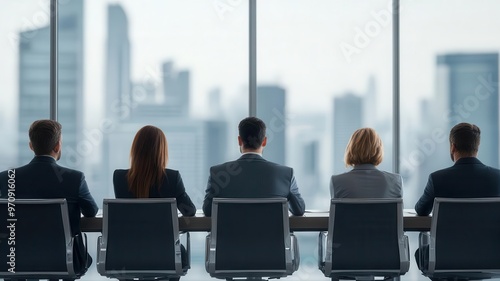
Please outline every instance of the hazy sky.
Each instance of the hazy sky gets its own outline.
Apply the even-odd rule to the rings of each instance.
[[[290,114],[301,112],[329,112],[332,107],[332,97],[351,91],[362,95],[366,89],[369,75],[373,75],[377,81],[378,108],[389,115],[392,102],[392,29],[389,14],[390,0],[355,0],[343,1],[321,0],[267,0],[258,2],[258,83],[278,83],[287,89],[287,109]],[[86,126],[91,126],[102,117],[94,111],[95,103],[103,109],[107,3],[122,3],[129,19],[133,80],[137,81],[152,73],[158,74],[162,61],[173,60],[179,69],[189,69],[192,74],[192,113],[203,115],[209,112],[207,95],[212,88],[220,86],[226,108],[233,102],[247,103],[248,69],[248,2],[243,0],[193,0],[187,1],[143,0],[104,1],[100,0],[85,0],[85,105],[88,111],[92,103],[93,114],[86,114]],[[402,105],[405,114],[414,113],[411,109],[421,97],[433,95],[435,84],[435,60],[437,53],[498,51],[500,47],[500,36],[498,36],[500,0],[402,0],[401,27],[401,83]],[[0,124],[8,129],[16,129],[18,85],[17,81],[18,49],[15,38],[20,30],[47,24],[48,0],[0,0],[0,60],[1,112],[0,117],[4,118]],[[346,50],[353,52],[347,60]]]

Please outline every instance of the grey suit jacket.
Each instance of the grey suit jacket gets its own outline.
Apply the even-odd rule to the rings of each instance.
[[[305,210],[305,204],[299,192],[292,168],[284,166],[268,161],[256,154],[244,154],[238,160],[211,167],[204,200],[203,205],[203,211],[206,216],[211,216],[212,201],[214,197],[225,198],[267,198],[280,197],[288,199],[289,207],[292,214],[297,215],[303,215]]]
[[[332,176],[331,179],[330,189],[332,198],[402,198],[402,179],[400,175],[378,170],[373,164],[362,164],[354,167],[351,171],[341,174]]]

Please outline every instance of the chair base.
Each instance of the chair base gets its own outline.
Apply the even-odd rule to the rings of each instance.
[[[333,281],[346,280],[369,281],[367,280],[373,281],[371,280],[376,280],[374,277],[370,278],[371,277],[365,277],[349,278],[345,279],[336,277],[332,277],[331,280]],[[401,281],[400,276],[396,277],[390,277],[382,279],[377,279],[377,280],[392,281]]]
[[[226,278],[226,281],[241,280],[267,280],[269,279],[265,279],[261,277],[249,277],[247,278],[242,278],[244,279],[236,278]]]

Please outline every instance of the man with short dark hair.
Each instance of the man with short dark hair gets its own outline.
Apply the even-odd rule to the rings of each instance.
[[[500,196],[500,170],[485,165],[476,158],[480,143],[480,130],[476,125],[467,123],[461,123],[456,125],[451,129],[449,138],[450,144],[450,158],[455,162],[454,166],[431,173],[423,194],[415,206],[416,213],[421,216],[426,216],[430,214],[433,208],[434,200],[436,197],[449,198],[471,198],[494,197]],[[425,259],[428,255],[428,246],[417,250],[415,253],[415,258],[419,268],[428,266],[428,260]],[[422,250],[424,259],[422,262],[420,252]]]
[[[92,259],[85,250],[80,230],[80,220],[81,214],[87,217],[94,217],[97,213],[98,207],[94,199],[90,193],[83,173],[78,171],[59,166],[56,161],[60,159],[62,150],[61,124],[56,121],[50,120],[39,120],[32,123],[29,132],[29,146],[34,152],[35,156],[29,164],[15,169],[16,179],[16,199],[44,199],[65,198],[67,202],[72,235],[76,237],[75,242],[75,249],[74,261],[75,271],[79,272],[83,271],[92,263]],[[7,197],[8,182],[7,171],[0,172],[0,192],[2,199]]]
[[[211,216],[212,201],[214,197],[227,198],[267,198],[280,197],[288,199],[289,207],[290,212],[294,215],[300,216],[304,214],[305,210],[305,204],[299,192],[292,168],[280,165],[266,160],[262,157],[262,152],[267,142],[266,131],[266,127],[263,121],[255,117],[249,117],[242,120],[238,126],[239,132],[238,141],[242,155],[238,160],[211,167],[203,206],[203,210],[206,216]]]
[[[500,196],[500,170],[485,165],[476,158],[478,152],[480,141],[480,129],[475,125],[467,123],[459,123],[451,129],[449,138],[450,144],[450,158],[456,163],[451,167],[431,173],[423,194],[416,204],[415,209],[418,215],[425,216],[430,214],[432,210],[435,197],[456,198],[466,198],[495,197]]]

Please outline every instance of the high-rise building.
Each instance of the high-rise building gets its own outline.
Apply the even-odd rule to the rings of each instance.
[[[181,117],[189,117],[190,92],[190,75],[189,71],[185,70],[181,71],[177,71],[174,69],[174,65],[172,61],[169,61],[164,63],[162,67],[163,75],[163,83],[164,95],[166,107],[170,115]]]
[[[369,127],[374,127],[378,125],[378,121],[383,117],[379,115],[380,111],[379,113],[377,102],[376,81],[374,76],[372,74],[369,78],[366,92],[365,93],[363,107],[363,114],[364,116],[363,125]]]
[[[347,171],[344,162],[344,153],[349,140],[354,131],[362,127],[363,113],[363,102],[362,98],[351,93],[349,93],[343,96],[334,98],[333,107],[333,134],[332,138],[333,144],[333,168],[334,174],[342,173]]]
[[[83,0],[72,0],[61,6],[59,10],[58,66],[59,70],[58,83],[58,120],[63,126],[63,153],[60,163],[65,166],[76,168],[82,167],[84,159],[82,149],[77,143],[81,139],[83,123]],[[28,148],[28,137],[27,132],[31,123],[36,119],[49,119],[50,81],[50,30],[48,25],[37,29],[21,32],[19,46],[19,143],[18,164],[28,163],[33,158],[33,153]]]
[[[279,86],[271,85],[266,86],[257,86],[257,117],[263,120],[266,125],[266,131],[268,139],[267,144],[264,150],[264,157],[268,160],[280,164],[285,165],[285,153],[286,149],[285,145],[286,127],[285,102],[286,94],[285,89]]]
[[[117,4],[112,4],[108,6],[107,33],[106,72],[106,94],[105,92],[106,108],[105,113],[107,118],[115,119],[120,118],[128,118],[128,114],[122,110],[125,107],[130,107],[131,99],[130,59],[130,44],[128,36],[128,20],[125,12],[121,5]]]
[[[498,53],[479,53],[475,54],[448,54],[437,56],[438,76],[437,83],[439,83],[437,96],[445,98],[445,106],[444,111],[447,121],[448,129],[460,122],[466,122],[476,124],[481,130],[481,141],[479,155],[482,162],[495,167],[499,167],[499,106],[498,89],[499,73],[498,69],[499,65]]]

